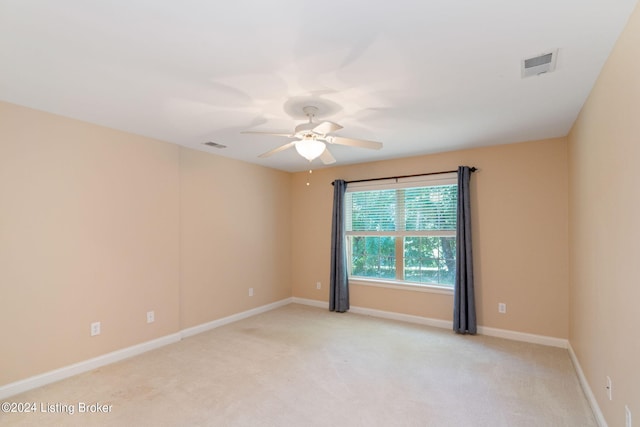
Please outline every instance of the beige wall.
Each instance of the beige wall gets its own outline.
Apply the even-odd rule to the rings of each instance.
[[[179,169],[179,147],[172,145],[0,102],[0,324],[3,328],[0,344],[0,385],[178,331]],[[102,321],[102,335],[90,338],[90,322]],[[156,322],[147,326],[145,313],[155,309]]]
[[[183,329],[291,296],[289,264],[290,174],[235,161],[122,132],[0,102],[0,324],[3,328],[0,344],[0,385],[6,384],[176,332]],[[102,322],[102,335],[90,337],[90,322]],[[155,323],[146,324],[146,311],[155,310]],[[248,298],[247,289],[254,286],[256,296]]]
[[[182,150],[180,163],[181,193],[180,318],[183,329],[286,298],[291,297],[290,266],[290,210],[289,191],[291,174],[192,150]],[[254,287],[254,296],[249,299],[247,290]]]
[[[637,259],[640,252],[640,72],[640,10],[636,9],[602,72],[569,136],[570,184],[570,302],[570,341],[608,424],[612,426],[625,426],[624,404],[630,405],[636,424],[640,418],[640,336],[638,329],[640,290],[640,264]],[[613,383],[613,400],[609,401],[605,393],[606,376],[611,376]]]
[[[567,144],[565,139],[550,140],[506,145],[380,162],[330,168],[294,174],[292,185],[293,214],[292,279],[294,296],[327,301],[328,293],[331,216],[333,188],[329,183],[338,178],[347,180],[452,170],[463,164],[479,167],[479,171],[472,175],[473,225],[478,321],[483,326],[562,338],[568,337],[568,207]],[[351,286],[351,305],[447,320],[452,320],[452,295],[447,295],[362,286]],[[507,315],[497,314],[498,302],[507,303]],[[322,290],[316,290],[316,281],[322,282]]]

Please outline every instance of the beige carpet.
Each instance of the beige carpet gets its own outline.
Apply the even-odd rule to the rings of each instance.
[[[21,414],[0,414],[0,425],[155,426],[518,426],[596,426],[566,350],[482,336],[459,336],[449,331],[353,314],[338,314],[315,308],[294,304],[219,328],[145,354],[7,399],[13,402],[36,402],[39,413]],[[111,405],[109,413],[77,413],[81,403],[89,404]],[[74,413],[40,413],[40,404],[54,405],[53,411],[74,408]]]

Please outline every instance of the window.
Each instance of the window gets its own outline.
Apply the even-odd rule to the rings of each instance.
[[[345,215],[349,273],[351,278],[361,278],[414,284],[453,287],[455,278],[457,191],[457,178],[455,174],[415,178],[398,182],[374,182],[350,184],[345,195]]]

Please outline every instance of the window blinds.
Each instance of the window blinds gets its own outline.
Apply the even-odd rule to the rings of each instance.
[[[347,192],[345,196],[345,216],[347,232],[364,232],[376,234],[384,234],[384,232],[447,230],[455,230],[456,226],[457,201],[457,185],[432,185],[416,187]]]

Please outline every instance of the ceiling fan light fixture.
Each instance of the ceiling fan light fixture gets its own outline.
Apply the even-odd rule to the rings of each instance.
[[[330,134],[344,127],[334,122],[324,120],[319,123],[312,121],[319,109],[314,106],[303,106],[303,111],[308,118],[308,122],[299,124],[295,128],[293,134],[288,134],[277,132],[253,131],[243,131],[242,133],[262,134],[287,137],[293,140],[267,152],[259,155],[258,157],[263,158],[268,157],[274,154],[290,148],[295,147],[299,155],[311,162],[318,157],[326,165],[335,163],[336,161],[326,144],[334,144],[372,149],[378,149],[382,148],[382,143],[373,141],[364,140],[342,137],[335,137]]]
[[[324,142],[314,139],[311,138],[307,139],[303,139],[295,142],[295,147],[297,152],[303,157],[310,161],[312,161],[323,153],[326,147]]]

